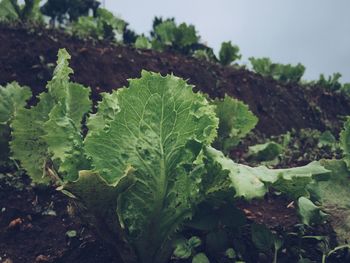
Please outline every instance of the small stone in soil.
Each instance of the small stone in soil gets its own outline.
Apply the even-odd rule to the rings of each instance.
[[[35,261],[38,262],[45,262],[49,261],[49,256],[41,255],[40,255],[36,257]]]

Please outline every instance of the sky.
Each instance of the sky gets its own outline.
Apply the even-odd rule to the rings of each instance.
[[[350,0],[219,0],[215,1],[201,0],[104,0],[105,7],[128,22],[137,33],[144,33],[149,34],[154,16],[175,17],[177,23],[185,22],[194,25],[201,37],[201,41],[212,47],[217,53],[223,41],[231,41],[239,46],[242,54],[241,64],[248,64],[248,57],[269,57],[273,62],[297,64],[299,62],[306,66],[304,79],[311,80],[318,79],[320,72],[329,75],[339,71],[343,76],[340,82],[350,82]]]

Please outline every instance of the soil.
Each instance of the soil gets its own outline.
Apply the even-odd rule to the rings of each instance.
[[[12,263],[39,262],[51,262],[62,263],[85,262],[89,263],[102,262],[117,262],[108,246],[98,241],[94,233],[82,222],[74,214],[74,207],[69,202],[67,197],[54,189],[40,189],[32,188],[29,184],[29,180],[25,175],[15,176],[8,175],[4,178],[0,179],[0,262]],[[68,236],[69,231],[76,231],[76,235],[73,238]]]
[[[92,87],[92,97],[95,101],[99,99],[99,93],[127,85],[127,79],[138,77],[142,69],[160,72],[164,74],[170,73],[185,78],[198,90],[208,93],[211,98],[222,97],[227,94],[245,101],[260,120],[255,131],[263,136],[277,135],[293,129],[310,128],[321,130],[329,129],[337,135],[342,125],[342,117],[350,113],[350,102],[338,95],[327,93],[317,88],[308,90],[296,85],[284,85],[239,67],[225,67],[169,52],[160,53],[147,50],[142,51],[126,46],[118,46],[106,42],[82,41],[61,32],[37,28],[11,27],[0,25],[0,86],[15,80],[21,84],[31,87],[35,96],[45,90],[46,83],[51,77],[58,49],[65,47],[72,56],[71,66],[74,70],[73,81]],[[69,202],[68,198],[53,189],[34,189],[25,175],[11,175],[0,179],[0,262],[12,263],[41,262],[69,263],[78,262],[96,263],[109,262],[114,263],[118,262],[107,245],[101,243],[95,233],[74,214],[74,207]],[[299,222],[295,208],[286,200],[270,195],[265,200],[248,203],[241,202],[236,205],[246,214],[248,219],[265,224],[272,228],[290,229]],[[286,165],[294,166],[296,159],[291,159]],[[332,229],[327,229],[325,233],[332,236]],[[68,237],[72,230],[76,231],[74,237]],[[35,97],[30,103],[35,103]]]

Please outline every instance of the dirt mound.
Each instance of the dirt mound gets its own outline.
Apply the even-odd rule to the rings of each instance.
[[[127,85],[127,79],[138,77],[142,69],[164,73],[171,73],[184,78],[190,83],[196,86],[195,89],[206,92],[212,97],[222,97],[226,93],[247,103],[251,109],[259,118],[258,130],[266,135],[279,134],[287,131],[293,128],[298,129],[303,128],[330,129],[337,133],[342,125],[339,116],[350,114],[350,103],[340,96],[325,93],[319,90],[307,91],[298,85],[283,85],[271,79],[265,78],[248,70],[222,66],[173,53],[166,52],[162,53],[137,50],[131,47],[111,45],[110,43],[86,41],[82,41],[60,32],[41,29],[28,29],[19,27],[9,28],[0,24],[0,85],[15,80],[21,84],[30,86],[36,94],[44,90],[47,81],[51,78],[52,66],[56,59],[58,48],[66,48],[72,56],[71,65],[75,72],[73,79],[77,82],[90,86],[93,90],[93,98],[98,99],[98,92],[107,91]]]

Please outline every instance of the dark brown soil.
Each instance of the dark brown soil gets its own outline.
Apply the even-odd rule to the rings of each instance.
[[[198,89],[207,93],[212,97],[222,97],[226,93],[240,99],[249,104],[250,108],[259,118],[258,131],[266,136],[283,133],[291,129],[312,128],[323,130],[330,129],[337,133],[342,125],[339,117],[350,113],[350,103],[340,96],[324,93],[319,90],[305,91],[301,86],[283,85],[246,70],[232,67],[225,67],[172,53],[159,53],[152,51],[140,51],[130,47],[118,46],[100,42],[82,41],[56,31],[38,29],[10,28],[0,24],[0,86],[16,79],[20,84],[30,86],[36,95],[45,89],[46,82],[51,78],[53,66],[59,48],[66,48],[72,56],[71,65],[75,72],[73,79],[77,82],[90,86],[93,91],[92,98],[98,99],[98,92],[109,91],[127,84],[127,79],[140,76],[141,69],[156,71],[164,74],[171,73],[186,79]],[[28,181],[18,184],[7,180],[0,180],[0,262],[13,263],[40,262],[70,263],[77,262],[97,263],[102,262],[116,263],[117,260],[107,246],[99,242],[95,234],[74,215],[67,198],[53,189],[40,190],[30,187]],[[289,201],[270,197],[268,200],[249,203],[240,203],[239,206],[252,220],[275,227],[282,223],[284,229],[292,226],[299,222],[294,207],[287,207]],[[67,231],[76,230],[76,237],[68,238]]]
[[[83,262],[93,263],[98,262],[117,262],[106,245],[100,243],[92,232],[74,214],[74,207],[69,204],[67,197],[54,189],[33,189],[28,183],[28,179],[21,177],[7,175],[9,176],[0,180],[0,261],[9,263],[42,262],[54,262],[58,263]],[[76,231],[76,236],[70,238],[67,234],[68,231]]]

